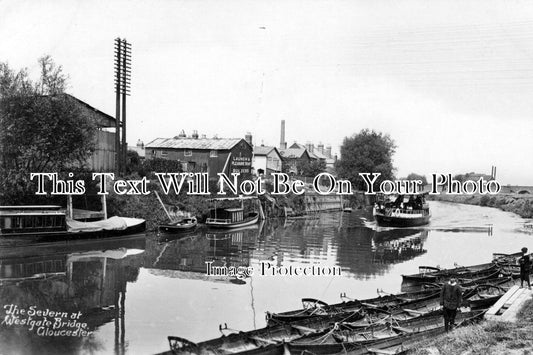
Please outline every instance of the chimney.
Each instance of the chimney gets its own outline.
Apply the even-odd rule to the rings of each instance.
[[[323,143],[320,142],[317,146],[317,149],[320,154],[324,155],[324,147]]]
[[[199,135],[198,136],[198,131],[196,130],[194,130],[192,134],[192,138],[194,139],[198,139]]]
[[[305,146],[308,151],[308,152],[313,153],[314,147],[314,145],[312,143],[308,142],[307,142]]]
[[[250,132],[247,132],[245,136],[245,139],[248,144],[253,147],[252,138],[252,136]]]
[[[178,136],[178,138],[186,138],[186,135],[184,130],[182,130]]]
[[[139,138],[137,143],[137,145],[136,143],[137,148],[144,149],[144,144]]]
[[[329,144],[326,148],[326,150],[325,154],[328,158],[332,158],[331,152],[332,148]]]
[[[202,134],[201,137],[201,139],[206,139],[207,138],[206,134]]]
[[[280,142],[280,149],[284,150],[287,149],[287,144],[285,141],[285,120],[281,120],[281,125]]]

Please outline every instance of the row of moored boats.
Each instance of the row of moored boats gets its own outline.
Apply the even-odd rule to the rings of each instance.
[[[416,290],[399,294],[381,295],[377,297],[363,300],[349,299],[343,294],[343,301],[335,304],[327,304],[319,300],[308,298],[302,300],[302,308],[280,313],[267,313],[267,327],[246,332],[237,332],[199,343],[194,343],[178,336],[168,336],[172,354],[300,354],[304,353],[323,354],[336,354],[340,353],[359,354],[381,353],[392,354],[403,353],[421,340],[444,332],[444,325],[441,313],[440,294],[443,283],[452,277],[458,278],[463,290],[463,306],[455,319],[457,325],[469,324],[482,318],[485,311],[493,304],[513,285],[518,276],[517,272],[516,255],[500,255],[491,263],[449,269],[427,268],[417,274],[404,276],[404,283]]]

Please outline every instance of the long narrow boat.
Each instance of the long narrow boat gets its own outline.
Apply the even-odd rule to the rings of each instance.
[[[380,308],[386,310],[404,304],[410,304],[413,302],[422,301],[436,297],[440,292],[440,288],[433,288],[426,290],[406,293],[395,295],[389,295],[363,300],[353,300],[330,305],[322,301],[310,298],[306,298],[302,299],[303,309],[277,313],[267,312],[267,320],[269,324],[275,324],[279,322],[290,322],[310,318],[316,318],[325,317],[334,314],[341,314],[345,312],[358,312],[364,309]]]
[[[391,321],[405,321],[434,314],[434,315],[441,314],[442,309],[440,295],[440,290],[434,297],[402,303],[401,305],[388,311],[378,311],[380,309],[368,310],[364,318],[359,319],[342,323],[344,328],[353,329],[357,329],[366,328],[375,324],[379,324],[388,320]],[[466,288],[462,290],[462,296],[463,300],[467,300],[475,295],[475,288]]]
[[[365,354],[369,353],[369,348],[381,349],[393,346],[397,346],[408,341],[412,341],[415,337],[419,340],[427,336],[445,332],[441,315],[430,315],[432,316],[421,317],[405,321],[391,322],[385,322],[378,324],[371,328],[352,330],[343,330],[336,328],[319,333],[306,335],[289,343],[289,349],[291,353],[299,354],[303,352],[315,354],[330,354],[347,353],[355,355]],[[461,325],[472,321],[481,317],[484,311],[458,313],[456,319],[456,324]]]
[[[117,217],[117,216],[104,220],[92,222],[81,222],[67,218],[65,210],[62,210],[60,206],[50,205],[43,205],[41,206],[0,206],[0,239],[15,238],[20,240],[35,241],[65,240],[87,238],[98,238],[120,236],[138,233],[144,231],[146,227],[145,220],[136,218]]]
[[[442,269],[434,267],[422,266],[419,267],[420,272],[416,274],[402,275],[403,282],[442,282],[452,277],[463,278],[475,278],[494,273],[494,271],[502,269],[500,265],[496,263],[487,263],[483,264],[475,265],[464,267],[462,266],[449,269]]]
[[[279,349],[278,345],[288,342],[309,334],[318,333],[330,328],[336,323],[350,321],[361,316],[357,313],[351,314],[337,315],[316,319],[308,319],[300,321],[272,326],[250,331],[233,333],[199,343],[195,343],[181,337],[173,336],[168,336],[170,351],[166,354],[203,354],[207,355],[232,354],[236,353],[243,354],[277,354]],[[226,331],[227,328],[221,328],[221,331]]]

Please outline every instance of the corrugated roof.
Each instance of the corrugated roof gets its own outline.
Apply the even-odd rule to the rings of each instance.
[[[243,139],[241,138],[200,138],[196,139],[192,138],[158,138],[145,145],[146,149],[160,148],[177,149],[186,149],[209,150],[230,150]]]

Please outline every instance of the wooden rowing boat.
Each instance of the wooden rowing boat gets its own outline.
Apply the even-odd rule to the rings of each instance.
[[[444,326],[441,315],[432,315],[404,321],[393,322],[384,322],[371,328],[352,330],[343,330],[338,327],[319,333],[306,335],[289,343],[289,351],[292,353],[300,353],[304,351],[314,354],[328,354],[347,353],[355,355],[360,355],[369,353],[369,348],[381,349],[400,345],[404,343],[413,342],[414,339],[420,340],[427,336],[439,334],[444,332]],[[458,313],[456,319],[457,325],[462,325],[480,318],[484,312],[482,311]]]
[[[197,227],[197,221],[196,217],[191,217],[189,218],[184,218],[178,221],[170,223],[159,225],[159,231],[165,233],[180,233],[189,232],[193,230]]]
[[[353,300],[330,305],[322,301],[310,298],[306,298],[302,299],[303,308],[296,310],[279,313],[273,313],[267,312],[267,320],[269,324],[275,324],[279,322],[290,322],[303,319],[312,318],[318,318],[336,314],[341,314],[345,312],[360,312],[365,309],[381,308],[385,310],[397,307],[403,304],[410,304],[417,301],[423,301],[437,296],[440,292],[440,288],[431,288],[431,289],[394,295],[381,296],[374,298],[362,300]]]
[[[494,285],[488,284],[483,285],[475,286],[474,295],[468,299],[469,305],[471,309],[475,309],[488,308],[498,301],[507,291],[508,289],[501,286]]]
[[[419,269],[420,272],[416,274],[402,275],[403,282],[415,283],[424,282],[444,282],[453,277],[467,279],[467,278],[471,279],[492,274],[496,271],[501,269],[500,265],[496,263],[487,263],[483,264],[468,266],[461,266],[449,269],[443,269],[427,266],[420,266]]]
[[[207,355],[240,353],[238,354],[277,354],[280,349],[283,350],[283,343],[299,338],[305,335],[318,333],[330,328],[333,324],[346,321],[350,321],[361,316],[357,313],[352,314],[335,315],[316,319],[307,319],[290,323],[280,324],[246,332],[242,332],[234,331],[233,333],[199,343],[195,343],[181,337],[173,336],[168,337],[170,349],[166,354],[203,354]],[[222,331],[231,331],[226,326],[219,329]]]

